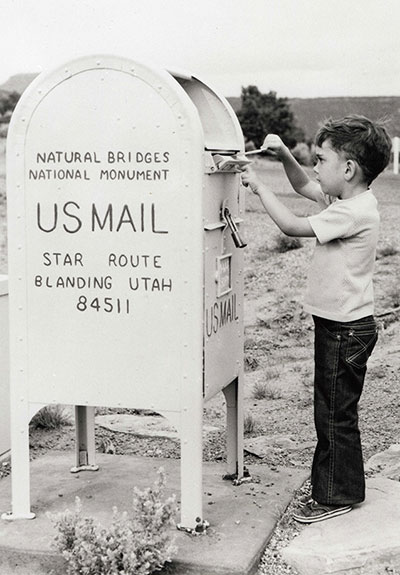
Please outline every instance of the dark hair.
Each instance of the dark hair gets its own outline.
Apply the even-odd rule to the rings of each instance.
[[[392,146],[391,139],[386,130],[382,122],[373,122],[364,116],[358,115],[349,115],[341,119],[336,120],[332,119],[328,119],[321,127],[316,134],[315,142],[317,146],[321,147],[323,142],[328,140],[335,151],[340,152],[344,152],[348,159],[355,160],[361,168],[368,185],[382,172],[389,163]]]

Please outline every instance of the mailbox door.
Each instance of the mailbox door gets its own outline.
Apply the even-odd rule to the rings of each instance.
[[[205,373],[204,393],[206,398],[210,397],[237,378],[242,370],[243,344],[243,250],[235,247],[230,230],[222,219],[222,209],[227,206],[239,229],[244,209],[242,192],[237,173],[215,173],[207,176],[206,186],[207,190],[204,200],[204,241],[205,247],[204,282],[205,286],[204,295],[205,302],[204,321],[204,351]]]

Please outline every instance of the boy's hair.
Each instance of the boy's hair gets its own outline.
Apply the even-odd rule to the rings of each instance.
[[[332,147],[336,152],[343,152],[348,159],[354,160],[359,164],[368,185],[382,172],[389,163],[392,146],[391,139],[386,130],[382,122],[373,122],[364,116],[358,115],[349,115],[341,119],[328,119],[316,134],[315,142],[317,146],[321,147],[324,141],[329,140]]]

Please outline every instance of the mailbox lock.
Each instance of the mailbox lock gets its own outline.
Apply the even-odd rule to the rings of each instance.
[[[225,205],[222,209],[222,219],[226,222],[229,227],[231,231],[232,238],[234,243],[237,248],[243,248],[247,245],[241,238],[237,227],[234,221],[230,212],[229,208]]]

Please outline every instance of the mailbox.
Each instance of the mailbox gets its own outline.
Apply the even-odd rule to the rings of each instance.
[[[244,150],[240,125],[228,102],[195,76],[160,71],[128,59],[105,55],[80,58],[36,79],[20,99],[10,125],[7,148],[9,258],[11,422],[13,473],[13,505],[6,518],[30,517],[28,423],[40,406],[57,403],[77,405],[77,461],[74,470],[97,469],[94,451],[93,410],[95,405],[151,409],[171,420],[181,437],[181,524],[191,527],[202,514],[202,417],[204,402],[222,390],[227,402],[227,473],[241,477],[243,468],[242,423],[243,329],[243,240],[239,232],[245,207],[234,155]]]

